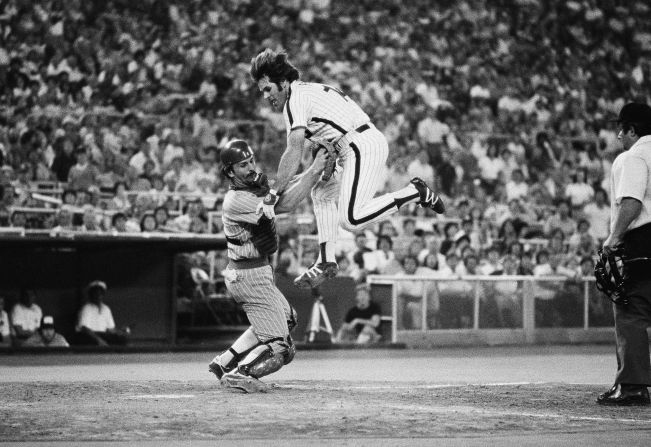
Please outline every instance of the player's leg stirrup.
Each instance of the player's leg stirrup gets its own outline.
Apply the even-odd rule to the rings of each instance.
[[[338,272],[338,265],[334,262],[322,262],[313,265],[305,272],[297,277],[294,281],[294,285],[299,288],[305,289],[317,287],[327,279],[335,277]]]

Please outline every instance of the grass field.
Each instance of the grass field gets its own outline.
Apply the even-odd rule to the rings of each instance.
[[[593,403],[596,395],[611,385],[615,364],[612,346],[557,346],[553,347],[453,349],[430,351],[390,350],[346,351],[302,351],[293,363],[264,380],[273,386],[266,394],[243,394],[223,389],[206,370],[213,353],[12,355],[0,358],[0,438],[6,442],[26,445],[37,441],[65,445],[77,442],[84,445],[216,445],[297,445],[594,445],[610,442],[616,445],[648,445],[651,438],[651,408],[603,408]]]

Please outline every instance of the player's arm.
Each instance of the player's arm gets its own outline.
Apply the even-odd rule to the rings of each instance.
[[[642,204],[639,200],[629,197],[625,197],[621,199],[620,205],[616,214],[612,232],[611,233],[604,243],[604,247],[613,247],[621,243],[624,234],[630,225],[639,215],[642,208]]]
[[[305,141],[305,130],[302,126],[290,132],[287,139],[287,147],[281,157],[274,186],[265,197],[258,205],[256,209],[257,214],[263,213],[267,218],[272,219],[275,215],[275,205],[279,202],[280,195],[284,193],[292,178],[296,173],[301,162],[303,146]]]
[[[274,189],[282,194],[285,191],[292,178],[296,173],[300,165],[305,139],[305,128],[300,127],[292,130],[287,137],[287,147],[281,157],[278,168]]]
[[[624,161],[620,180],[615,193],[615,198],[620,200],[619,206],[615,215],[611,233],[604,243],[604,248],[609,247],[611,248],[621,243],[624,234],[630,225],[640,214],[642,207],[642,201],[644,197],[648,179],[647,167],[645,161],[636,156],[629,156]]]
[[[313,162],[306,171],[292,180],[289,184],[286,191],[280,198],[275,207],[275,212],[279,214],[289,212],[295,209],[300,203],[310,192],[313,187],[320,179],[321,174],[329,157],[328,153],[324,150],[320,150],[316,156]]]

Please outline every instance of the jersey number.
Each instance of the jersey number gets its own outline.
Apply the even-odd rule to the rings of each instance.
[[[329,92],[331,91],[339,95],[346,101],[348,101],[348,99],[346,95],[340,90],[334,87],[323,85],[323,89],[325,92]]]

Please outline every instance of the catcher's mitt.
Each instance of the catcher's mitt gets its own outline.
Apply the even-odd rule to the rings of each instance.
[[[626,279],[626,257],[623,244],[610,249],[605,250],[601,249],[598,250],[594,270],[597,289],[604,293],[613,303],[625,305],[629,302],[624,292]]]
[[[322,148],[328,152],[329,156],[322,174],[321,179],[324,181],[328,181],[331,177],[336,167],[337,157],[338,152],[333,143],[326,140],[313,140],[310,146],[313,159],[316,155]]]

